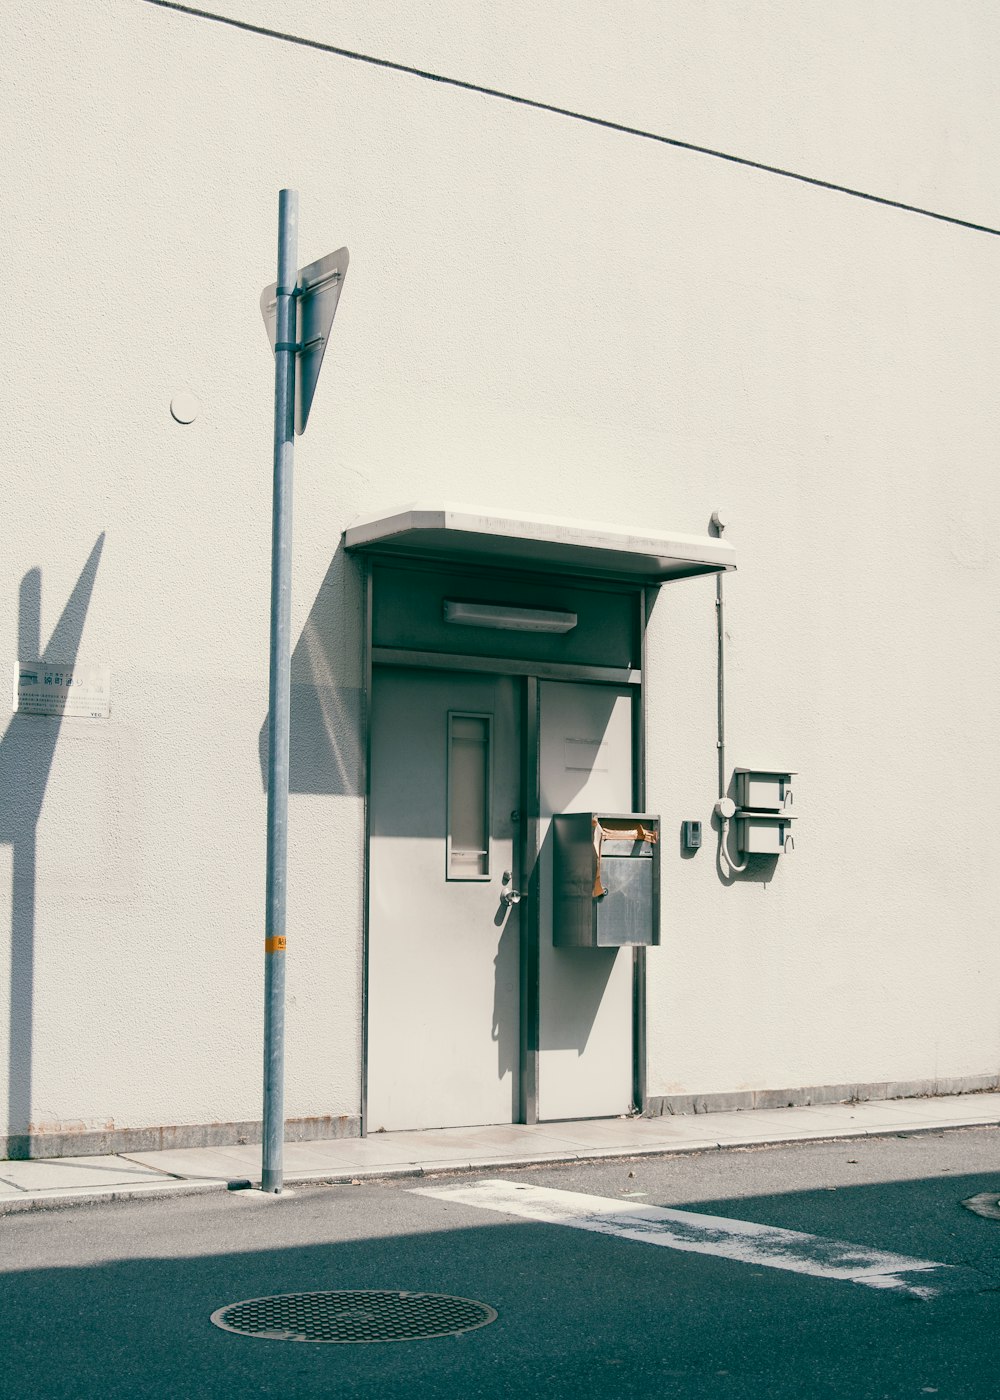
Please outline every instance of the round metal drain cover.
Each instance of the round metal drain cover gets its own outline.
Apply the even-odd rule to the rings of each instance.
[[[412,1340],[455,1335],[486,1325],[496,1319],[497,1311],[482,1302],[444,1295],[374,1290],[339,1290],[270,1296],[228,1304],[211,1314],[211,1321],[222,1329],[244,1335],[275,1340],[345,1343]]]

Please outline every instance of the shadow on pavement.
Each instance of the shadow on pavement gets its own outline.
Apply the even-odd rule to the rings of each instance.
[[[321,1397],[580,1397],[778,1397],[782,1400],[938,1395],[973,1400],[995,1396],[998,1293],[987,1291],[922,1303],[838,1281],[822,1280],[565,1228],[489,1218],[470,1227],[457,1222],[479,1214],[394,1189],[320,1188],[278,1203],[219,1198],[106,1207],[59,1216],[13,1217],[4,1222],[7,1264],[0,1281],[4,1342],[0,1394],[54,1397]],[[841,1238],[949,1263],[989,1269],[1000,1243],[999,1227],[965,1212],[957,1202],[992,1183],[981,1175],[725,1201],[716,1213]],[[269,1294],[349,1288],[425,1291],[476,1299],[498,1309],[498,1321],[460,1337],[360,1345],[299,1344],[231,1335],[210,1325],[210,1313],[225,1304]],[[84,1233],[89,1247],[113,1254],[140,1248],[148,1227],[164,1249],[174,1230],[186,1257],[121,1258],[71,1267],[10,1267],[16,1257],[50,1256],[56,1231],[68,1255]],[[298,1235],[321,1242],[283,1244],[265,1237]],[[263,1245],[242,1251],[234,1242],[250,1239]],[[365,1228],[365,1238],[332,1238]],[[211,1252],[218,1236],[229,1245]]]

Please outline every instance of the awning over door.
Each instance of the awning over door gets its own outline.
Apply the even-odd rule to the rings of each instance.
[[[736,568],[736,549],[723,539],[661,531],[642,526],[630,528],[535,515],[495,514],[474,506],[417,503],[357,522],[345,531],[345,547],[350,551],[371,551],[405,557],[445,560],[535,571],[559,571],[656,585],[700,574],[715,574]]]

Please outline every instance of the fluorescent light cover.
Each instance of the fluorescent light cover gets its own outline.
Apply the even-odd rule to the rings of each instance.
[[[549,633],[567,633],[577,626],[577,614],[571,612],[518,607],[502,605],[469,603],[444,600],[444,620],[449,623],[484,628]]]

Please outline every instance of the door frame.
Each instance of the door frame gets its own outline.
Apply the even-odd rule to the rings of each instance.
[[[538,1122],[540,1012],[539,965],[540,914],[539,895],[540,811],[540,680],[556,680],[630,687],[632,703],[632,779],[634,811],[644,811],[646,788],[646,626],[656,588],[608,583],[608,589],[634,595],[639,667],[629,668],[516,660],[478,655],[397,650],[373,646],[374,567],[379,561],[379,554],[366,554],[362,563],[364,608],[361,723],[364,729],[364,848],[360,1114],[362,1138],[368,1134],[369,955],[370,923],[371,763],[372,751],[371,699],[375,667],[485,673],[521,677],[520,878],[526,897],[519,910],[519,1017],[518,1110],[515,1122],[532,1126]],[[632,1091],[634,1107],[640,1112],[646,1109],[646,948],[635,947],[632,954]],[[439,561],[427,561],[429,572],[445,573],[449,567]],[[596,580],[581,576],[579,583],[593,589]]]

